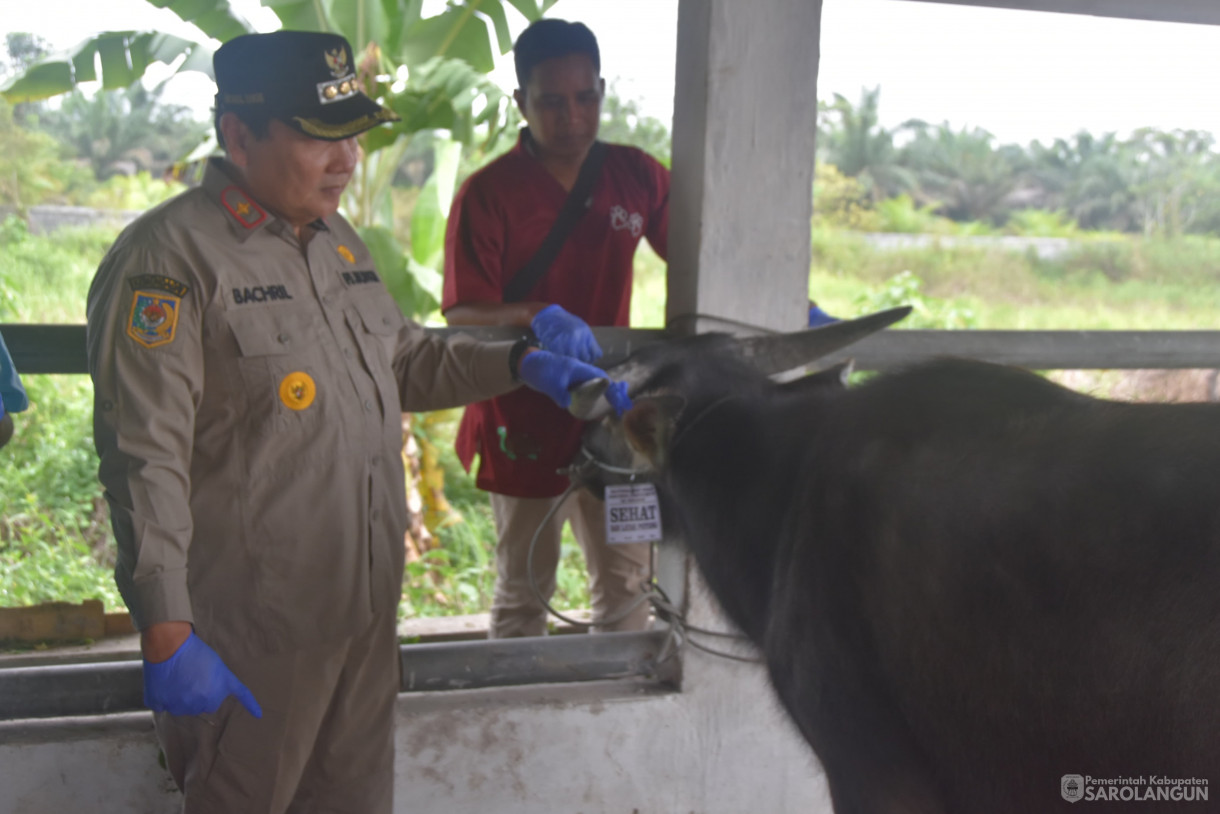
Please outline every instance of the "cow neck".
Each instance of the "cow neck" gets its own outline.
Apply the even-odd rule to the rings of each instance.
[[[701,411],[687,424],[676,434],[674,439],[670,446],[671,453],[675,450],[684,438],[705,418],[715,410],[729,401],[742,398],[737,394],[727,394],[706,407]]]
[[[782,516],[783,499],[776,488],[753,489],[754,494],[765,494],[764,504],[739,500],[741,492],[739,477],[756,478],[762,474],[756,469],[746,473],[730,467],[751,459],[746,451],[753,442],[751,431],[724,439],[711,437],[707,419],[732,401],[752,401],[746,396],[735,392],[716,400],[698,412],[679,432],[670,446],[669,476],[671,489],[681,489],[673,495],[682,507],[682,533],[707,582],[729,618],[755,642],[761,642],[774,579],[779,535],[774,519]],[[687,461],[676,461],[679,446],[685,443]],[[700,446],[699,429],[709,429],[703,436],[709,443]]]

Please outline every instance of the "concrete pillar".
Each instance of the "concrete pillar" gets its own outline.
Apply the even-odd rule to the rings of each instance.
[[[673,136],[673,187],[671,192],[667,321],[678,331],[727,330],[732,325],[695,316],[709,315],[774,329],[793,330],[805,325],[809,268],[821,0],[770,0],[762,4],[734,0],[680,0]]]

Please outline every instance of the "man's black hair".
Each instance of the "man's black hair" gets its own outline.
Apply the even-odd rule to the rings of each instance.
[[[247,110],[227,110],[217,106],[214,110],[214,127],[219,147],[224,150],[226,146],[220,123],[221,118],[225,112],[231,112],[250,129],[253,136],[260,141],[268,137],[272,117],[266,113]]]
[[[581,23],[562,20],[544,18],[533,23],[520,34],[514,46],[514,60],[519,89],[526,89],[533,68],[543,61],[573,53],[583,53],[589,56],[596,72],[600,73],[600,55],[596,38],[590,29]]]

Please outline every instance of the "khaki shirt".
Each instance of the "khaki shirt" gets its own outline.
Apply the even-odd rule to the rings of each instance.
[[[510,344],[439,339],[404,318],[375,270],[367,247],[342,217],[329,217],[303,249],[290,226],[262,209],[231,181],[223,161],[212,161],[202,184],[145,214],[123,231],[99,268],[88,297],[88,360],[95,388],[94,439],[118,548],[116,581],[138,628],[173,619],[193,622],[199,635],[221,651],[278,652],[343,638],[365,627],[374,613],[394,608],[401,594],[406,522],[401,413],[450,407],[494,396],[514,388],[507,362]]]

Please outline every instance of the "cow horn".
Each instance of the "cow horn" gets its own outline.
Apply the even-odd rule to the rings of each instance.
[[[569,412],[576,417],[583,420],[596,420],[612,412],[612,407],[603,395],[609,384],[609,379],[601,378],[587,381],[570,391],[571,397]],[[616,381],[625,382],[628,386],[628,394],[635,393],[654,370],[651,366],[630,357],[608,369],[608,374]]]
[[[858,341],[905,318],[913,309],[909,306],[901,306],[854,319],[840,321],[794,333],[748,337],[738,340],[737,347],[741,356],[766,375],[774,375],[801,367]]]
[[[609,405],[603,396],[611,381],[606,378],[597,378],[585,382],[570,391],[570,397],[569,412],[576,417],[587,420],[599,417],[604,414]]]
[[[773,375],[798,368],[860,340],[905,318],[912,310],[910,306],[901,306],[854,319],[841,321],[794,333],[750,337],[735,340],[737,351],[742,357],[766,375]],[[581,420],[597,420],[613,411],[603,394],[610,380],[599,378],[584,383],[571,391],[570,413]],[[614,380],[627,382],[629,394],[634,394],[653,372],[653,368],[631,357],[608,370]]]

